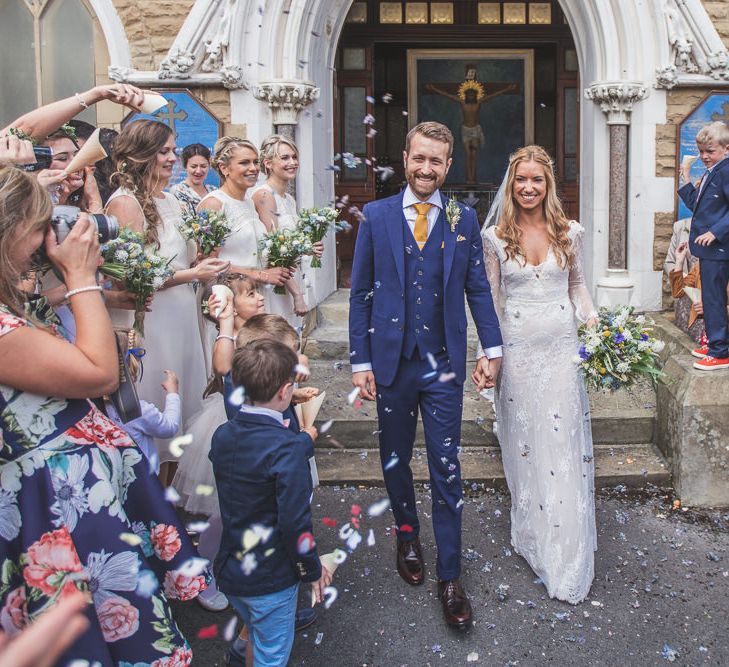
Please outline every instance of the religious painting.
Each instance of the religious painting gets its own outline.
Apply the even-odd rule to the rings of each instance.
[[[693,182],[698,184],[706,168],[698,157],[698,149],[695,141],[695,137],[703,126],[715,121],[719,121],[729,124],[729,92],[711,91],[697,106],[678,126],[678,163],[677,167],[685,161],[691,162],[690,174]],[[677,219],[689,218],[693,215],[680,198],[676,197],[677,203]]]
[[[152,114],[133,112],[124,119],[122,126],[135,120],[146,119],[156,120],[169,125],[175,135],[176,144],[180,153],[185,146],[192,143],[200,143],[207,147],[212,153],[215,142],[222,134],[222,123],[208,108],[204,103],[188,90],[184,89],[168,89],[154,89],[167,100],[168,104]],[[186,178],[186,173],[180,161],[178,161],[169,184],[174,184]],[[212,167],[208,173],[205,183],[217,188],[220,180]]]
[[[475,188],[500,184],[511,153],[518,148],[533,141],[534,128],[533,99],[534,52],[529,49],[485,49],[471,50],[419,49],[408,51],[408,101],[410,126],[429,120],[442,122],[452,130],[455,140],[452,165],[446,183],[452,187]]]

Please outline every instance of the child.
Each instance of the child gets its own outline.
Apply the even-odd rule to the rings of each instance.
[[[150,464],[150,468],[155,474],[159,474],[160,466],[159,459],[153,438],[167,439],[175,436],[179,429],[181,412],[179,391],[179,381],[174,371],[164,370],[165,379],[161,384],[166,393],[164,410],[162,413],[155,405],[140,399],[141,416],[124,424],[110,401],[105,401],[105,408],[108,416],[128,433],[144,454]]]
[[[694,363],[694,368],[707,371],[729,368],[729,334],[727,314],[727,287],[729,283],[729,162],[725,159],[729,150],[729,127],[724,123],[718,121],[703,127],[696,136],[700,157],[707,170],[704,174],[697,189],[690,180],[689,165],[682,166],[680,176],[686,183],[679,189],[678,194],[693,214],[690,231],[689,244],[691,254],[700,260],[700,273],[704,319],[708,341],[708,352],[704,355],[700,347],[693,351],[694,356],[704,356]]]
[[[210,454],[219,495],[223,526],[222,544],[214,565],[218,584],[249,629],[255,665],[283,665],[287,663],[293,642],[296,607],[299,582],[311,582],[317,602],[323,599],[325,587],[331,583],[331,575],[320,563],[313,537],[310,501],[312,489],[306,452],[318,434],[313,426],[296,435],[284,425],[283,411],[291,404],[298,358],[291,348],[278,341],[267,339],[250,342],[235,352],[232,369],[233,384],[244,388],[248,403],[242,405],[233,419],[218,428],[213,438]]]

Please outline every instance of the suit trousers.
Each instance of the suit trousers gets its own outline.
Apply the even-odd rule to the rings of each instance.
[[[436,569],[438,578],[444,581],[460,577],[462,490],[458,452],[460,444],[463,397],[463,386],[450,376],[451,370],[446,352],[432,358],[437,366],[435,369],[429,360],[420,359],[416,349],[412,359],[401,358],[394,382],[388,386],[377,386],[377,405],[380,433],[380,454],[385,482],[398,530],[398,537],[405,541],[415,539],[420,533],[410,464],[412,457],[419,410],[422,416],[431,486],[433,527],[438,552]]]
[[[729,358],[729,330],[727,316],[727,286],[729,282],[729,261],[719,261],[700,258],[701,294],[706,332],[709,343],[709,355],[716,358]]]

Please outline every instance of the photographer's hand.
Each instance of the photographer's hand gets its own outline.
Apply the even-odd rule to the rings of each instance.
[[[65,240],[59,244],[54,229],[50,226],[46,234],[45,245],[48,258],[57,267],[64,277],[64,284],[71,290],[81,287],[86,287],[96,283],[96,272],[101,262],[100,248],[96,224],[87,214],[81,213]]]
[[[27,140],[23,140],[10,134],[0,137],[0,161],[12,164],[18,164],[22,165],[29,164],[33,164],[37,161],[33,150],[33,146],[31,142]]]
[[[36,178],[41,186],[47,189],[51,186],[61,183],[66,177],[63,170],[49,169],[36,172]]]

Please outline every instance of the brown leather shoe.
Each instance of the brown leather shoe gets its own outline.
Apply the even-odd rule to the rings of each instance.
[[[470,603],[459,579],[447,581],[438,581],[438,596],[441,601],[444,615],[447,624],[453,628],[463,629],[471,625],[472,619],[472,611]]]
[[[397,571],[406,583],[413,585],[421,585],[424,581],[424,565],[421,546],[417,538],[411,541],[397,540]]]

